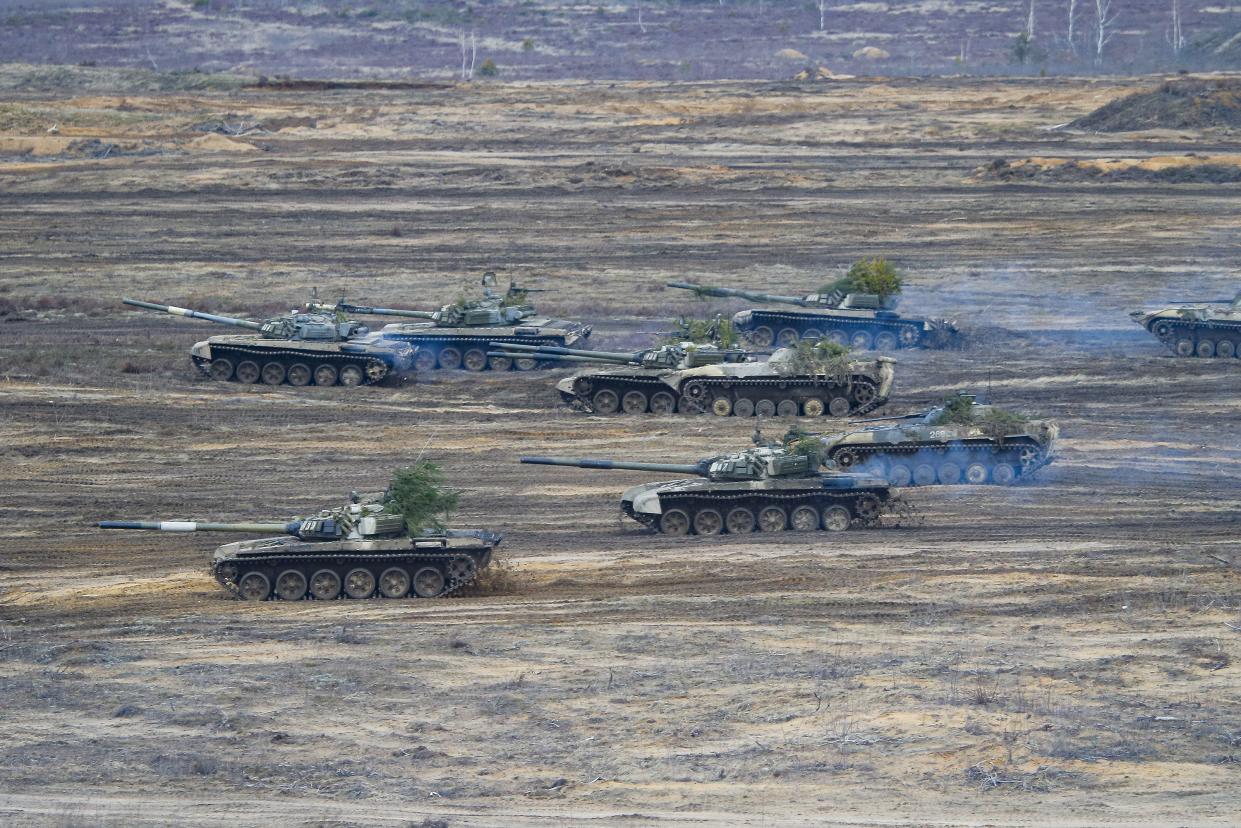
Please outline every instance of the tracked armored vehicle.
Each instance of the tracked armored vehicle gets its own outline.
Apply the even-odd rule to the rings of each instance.
[[[205,375],[213,380],[252,383],[329,386],[334,385],[354,386],[379,383],[407,372],[414,366],[415,349],[407,343],[387,340],[358,323],[321,313],[292,313],[258,322],[125,298],[123,304],[252,330],[258,333],[213,336],[191,347],[191,361]]]
[[[706,286],[677,281],[666,283],[670,287],[689,290],[700,296],[737,297],[764,303],[794,305],[808,310],[751,309],[739,312],[732,317],[733,328],[756,348],[787,347],[801,340],[814,341],[824,339],[848,346],[855,351],[873,350],[891,352],[901,348],[948,348],[959,342],[959,332],[953,320],[902,317],[895,312],[896,298],[839,291],[801,296],[776,295],[755,291]]]
[[[511,358],[487,355],[488,342],[510,342],[540,345],[571,346],[586,342],[592,330],[589,325],[539,316],[526,298],[531,289],[519,287],[512,283],[504,297],[494,295],[494,273],[483,276],[484,297],[480,300],[460,302],[443,306],[438,312],[362,306],[340,302],[334,309],[350,314],[407,317],[428,320],[420,323],[397,323],[386,325],[380,333],[384,338],[416,345],[415,368],[421,372],[435,369],[481,371],[529,370],[541,366],[538,360],[527,357]]]
[[[473,583],[479,571],[487,567],[502,535],[486,531],[430,531],[409,535],[403,516],[390,510],[383,502],[354,502],[309,518],[280,523],[209,523],[186,521],[104,521],[99,528],[185,532],[229,532],[277,536],[228,543],[215,549],[210,571],[221,586],[243,599],[258,601],[276,597],[283,600],[353,598],[429,598],[445,596]]]
[[[813,471],[810,458],[777,448],[762,446],[685,465],[544,457],[521,457],[522,463],[610,470],[624,469],[705,477],[648,483],[625,489],[620,502],[626,515],[667,535],[713,535],[723,533],[743,535],[753,532],[842,530],[878,525],[893,496],[885,479],[861,474]]]
[[[718,416],[824,416],[842,417],[874,411],[887,401],[894,378],[894,360],[885,356],[868,363],[833,360],[829,365],[803,358],[797,349],[779,349],[766,361],[757,361],[743,350],[685,343],[628,353],[494,343],[505,350],[492,352],[512,358],[524,353],[541,359],[608,364],[613,367],[577,374],[561,380],[556,386],[563,400],[577,410],[605,415],[654,413],[659,415],[712,413]]]
[[[968,483],[1006,485],[1027,478],[1054,460],[1059,427],[1054,421],[1024,419],[976,402],[974,395],[960,394],[937,407],[908,415],[867,420],[884,424],[844,433],[808,436],[818,441],[817,452],[827,467],[884,477],[894,486]],[[808,439],[807,435],[790,432],[785,441],[790,444]]]
[[[1228,358],[1241,357],[1241,292],[1233,300],[1220,300],[1214,303],[1188,304],[1151,312],[1135,311],[1130,314],[1134,321],[1152,333],[1178,356],[1209,358],[1213,357]]]

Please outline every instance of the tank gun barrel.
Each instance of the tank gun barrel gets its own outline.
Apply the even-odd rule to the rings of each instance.
[[[165,305],[127,298],[123,298],[122,302],[127,305],[163,312],[176,315],[256,330],[262,330],[262,324],[253,321],[213,314],[173,306]]]
[[[334,307],[346,313],[357,314],[401,317],[425,319],[435,319],[437,312],[367,306],[362,306],[341,302]]]
[[[146,530],[173,532],[191,532],[206,531],[235,532],[255,534],[280,534],[297,535],[302,526],[302,521],[293,521],[286,523],[219,523],[184,521],[104,521],[97,524],[100,529]]]
[[[576,467],[580,468],[606,470],[631,470],[707,476],[707,464],[672,464],[603,460],[584,458],[521,457],[520,462],[524,464],[532,464]]]
[[[533,345],[521,343],[489,342],[490,347],[511,352],[520,352],[532,355],[541,355],[565,357],[584,357],[599,361],[622,362],[641,362],[643,352],[612,352],[567,348],[558,346],[544,345]]]
[[[677,281],[666,282],[668,287],[693,291],[700,296],[731,297],[746,298],[754,301],[796,305],[806,307],[815,304],[802,297],[770,294],[755,291],[700,285]]]

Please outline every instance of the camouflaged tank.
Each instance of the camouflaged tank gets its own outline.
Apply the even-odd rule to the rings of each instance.
[[[788,445],[809,439],[817,441],[815,448],[827,467],[879,475],[895,486],[969,483],[1006,485],[1028,477],[1054,460],[1059,427],[1054,421],[1026,419],[975,401],[974,395],[959,394],[939,406],[914,414],[863,421],[885,423],[850,432],[810,436],[792,432],[785,438]]]
[[[801,296],[776,295],[755,291],[707,286],[678,281],[665,283],[670,287],[692,291],[699,296],[744,298],[763,303],[795,305],[809,310],[750,309],[735,314],[732,319],[733,328],[756,348],[788,347],[802,340],[811,341],[828,340],[858,351],[872,350],[890,352],[902,348],[950,348],[959,342],[959,332],[953,320],[902,317],[895,312],[897,298],[839,291]]]
[[[1213,303],[1187,304],[1155,311],[1135,311],[1130,314],[1135,321],[1154,335],[1177,355],[1182,357],[1223,358],[1241,357],[1241,292],[1233,300],[1219,300]]]
[[[340,302],[332,309],[351,314],[410,317],[429,321],[418,323],[397,323],[386,325],[381,332],[383,338],[418,346],[414,364],[417,371],[429,371],[434,369],[480,371],[530,370],[544,365],[529,357],[512,358],[487,355],[488,342],[519,343],[558,346],[572,346],[586,342],[591,333],[591,326],[578,322],[560,320],[537,315],[535,307],[526,302],[527,294],[534,291],[511,283],[505,296],[494,294],[495,275],[489,271],[483,278],[483,299],[445,305],[438,312],[362,306]]]
[[[252,383],[329,386],[333,385],[353,386],[379,383],[407,372],[414,366],[415,349],[406,343],[386,340],[363,325],[330,314],[294,312],[258,322],[125,298],[123,304],[252,330],[258,333],[213,336],[191,347],[191,362],[205,375],[213,380]]]
[[[802,349],[780,349],[762,362],[743,350],[685,343],[632,352],[611,352],[492,343],[504,349],[493,353],[513,358],[521,354],[567,362],[605,363],[613,367],[576,374],[560,381],[556,386],[563,400],[575,409],[596,414],[699,414],[709,412],[718,416],[825,416],[842,417],[870,412],[886,403],[894,380],[894,359],[882,356],[871,362],[832,361],[827,364],[803,358]]]
[[[349,504],[306,518],[280,523],[211,523],[188,521],[104,521],[99,528],[180,532],[231,532],[271,536],[228,543],[216,549],[210,566],[213,577],[227,590],[244,599],[258,601],[276,597],[283,600],[352,598],[430,598],[446,596],[474,582],[479,571],[487,567],[502,536],[488,531],[429,530],[411,536],[401,514],[392,512],[380,498],[363,501],[355,496]]]
[[[713,535],[724,533],[743,535],[755,532],[839,530],[878,526],[893,497],[887,481],[874,476],[833,471],[820,472],[811,469],[810,458],[766,445],[685,465],[568,458],[521,457],[522,463],[608,470],[632,470],[697,476],[705,479],[683,479],[647,483],[627,488],[621,496],[621,508],[627,516],[666,535]]]

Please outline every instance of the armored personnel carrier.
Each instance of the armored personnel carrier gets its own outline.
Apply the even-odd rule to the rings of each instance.
[[[577,410],[601,414],[696,414],[710,412],[718,416],[824,416],[842,417],[870,412],[886,403],[894,378],[894,360],[883,356],[870,363],[850,362],[841,358],[814,359],[812,346],[778,350],[766,361],[757,361],[744,350],[686,343],[627,353],[495,343],[502,351],[493,352],[513,358],[524,353],[543,359],[607,364],[614,367],[572,375],[556,384],[564,401]]]
[[[1054,421],[1027,419],[976,401],[975,395],[959,394],[939,406],[914,414],[861,421],[885,423],[850,432],[820,435],[791,432],[785,437],[788,445],[808,439],[818,442],[815,449],[827,467],[882,476],[893,486],[969,483],[1006,485],[1028,477],[1055,459],[1055,444],[1060,429]]]
[[[210,571],[221,586],[244,599],[258,601],[272,597],[284,600],[352,598],[430,598],[448,595],[475,581],[478,572],[487,566],[502,536],[488,531],[429,530],[410,535],[403,516],[383,501],[361,502],[355,497],[350,504],[286,523],[210,523],[187,521],[106,521],[98,524],[101,529],[151,530],[177,532],[230,532],[276,536],[228,543],[215,549]]]
[[[842,531],[854,526],[877,526],[893,495],[885,479],[861,474],[813,471],[810,458],[777,448],[761,446],[687,465],[544,457],[521,457],[522,463],[610,470],[623,469],[697,476],[706,480],[684,479],[643,484],[626,489],[620,502],[626,515],[667,535],[773,532],[786,530],[807,531],[817,530]]]
[[[421,323],[397,323],[386,325],[380,334],[386,339],[409,343],[419,347],[414,362],[417,371],[427,371],[435,369],[481,371],[529,370],[539,366],[538,361],[529,357],[510,358],[501,356],[487,357],[488,342],[510,342],[540,345],[571,346],[585,342],[592,330],[590,325],[538,316],[533,305],[525,302],[531,289],[518,287],[512,281],[504,297],[494,293],[495,275],[489,271],[482,279],[484,298],[445,305],[438,312],[362,306],[340,302],[334,309],[350,314],[406,317],[429,320]]]
[[[1189,304],[1151,312],[1135,311],[1130,314],[1135,321],[1153,334],[1179,356],[1186,357],[1195,356],[1205,358],[1215,357],[1228,358],[1241,357],[1241,291],[1235,298],[1211,303]]]
[[[902,317],[895,312],[896,297],[881,297],[875,294],[846,293],[839,290],[828,293],[799,296],[776,295],[755,291],[706,286],[676,281],[666,283],[670,287],[692,291],[700,296],[737,297],[764,303],[794,305],[808,310],[750,309],[735,314],[732,319],[733,328],[755,347],[766,348],[772,346],[787,347],[801,340],[816,341],[824,339],[848,346],[856,351],[873,350],[889,352],[902,348],[948,348],[959,340],[959,331],[952,320]]]
[[[258,322],[125,298],[124,304],[251,330],[258,333],[213,336],[191,347],[191,360],[198,369],[213,380],[300,386],[313,384],[319,386],[376,384],[409,371],[414,363],[415,349],[407,343],[387,340],[358,323],[319,313],[292,313]]]

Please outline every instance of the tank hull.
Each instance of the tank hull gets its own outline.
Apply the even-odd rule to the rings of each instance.
[[[889,311],[849,310],[802,310],[752,309],[735,314],[732,321],[734,329],[755,347],[786,347],[802,340],[815,341],[827,339],[849,346],[855,351],[875,350],[883,353],[909,348],[944,348],[953,346],[958,338],[955,328],[946,323],[903,317]]]
[[[1028,478],[1056,459],[1051,446],[1028,435],[1014,435],[1000,439],[984,437],[942,439],[885,439],[873,442],[843,440],[828,447],[824,455],[841,469],[868,473],[883,477],[893,486],[913,486],[973,484],[1009,485]]]
[[[206,376],[212,380],[275,385],[373,385],[397,379],[413,369],[416,350],[407,344],[389,342],[374,334],[339,342],[270,339],[255,335],[226,335],[213,337],[195,344],[191,350],[191,362]]]
[[[1179,308],[1144,314],[1140,312],[1133,314],[1134,319],[1178,356],[1208,358],[1241,358],[1241,310],[1213,310],[1206,308]]]
[[[499,370],[529,370],[554,364],[551,360],[486,357],[492,343],[510,343],[564,347],[573,347],[586,343],[592,328],[581,323],[540,318],[524,320],[522,325],[440,326],[433,322],[419,323],[396,323],[385,326],[379,334],[386,339],[407,343],[418,348],[415,365],[419,371],[464,369],[470,371]]]

